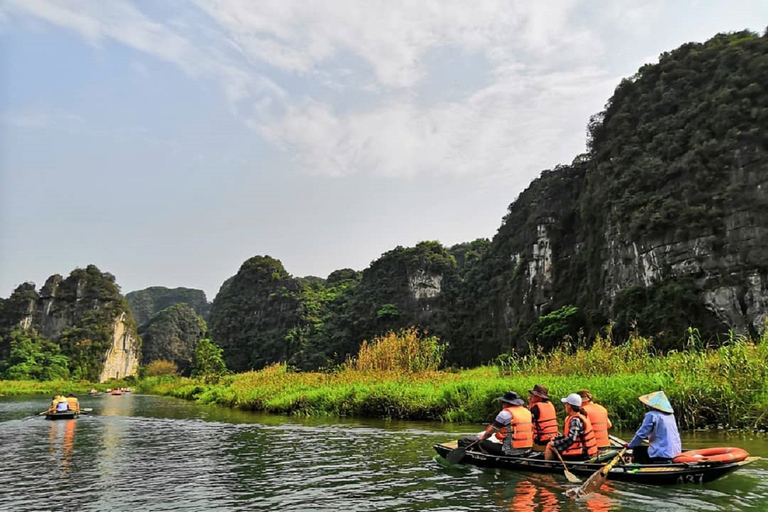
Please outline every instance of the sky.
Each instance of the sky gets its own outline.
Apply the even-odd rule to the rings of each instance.
[[[703,42],[718,33],[748,29],[762,33],[768,24],[768,1],[592,1],[198,0],[180,1],[72,0],[0,0],[0,297],[8,297],[19,284],[30,281],[40,287],[48,277],[92,264],[115,275],[123,293],[154,286],[198,288],[212,301],[219,288],[251,256],[268,255],[280,260],[291,275],[324,277],[341,268],[364,269],[390,249],[436,239],[446,246],[494,236],[511,202],[542,172],[585,152],[588,117],[602,110],[621,79],[687,41]]]

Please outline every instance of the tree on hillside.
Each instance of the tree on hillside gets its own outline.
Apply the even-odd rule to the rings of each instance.
[[[197,378],[202,378],[208,382],[217,382],[220,377],[228,373],[226,365],[222,356],[222,349],[214,343],[208,338],[203,338],[198,342],[194,352],[194,360],[192,368],[192,377]]]

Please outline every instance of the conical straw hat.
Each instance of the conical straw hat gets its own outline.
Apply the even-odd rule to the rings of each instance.
[[[639,400],[650,407],[666,413],[674,413],[673,409],[666,395],[663,391],[659,391],[640,396]]]

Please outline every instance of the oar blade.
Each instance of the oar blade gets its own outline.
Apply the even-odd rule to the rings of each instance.
[[[607,479],[610,471],[622,458],[627,448],[623,448],[615,457],[592,475],[588,479],[573,495],[576,497],[581,497],[586,496],[600,489]]]
[[[466,450],[466,447],[456,448],[448,454],[446,458],[450,464],[457,464],[462,461],[466,454]]]
[[[601,471],[599,471],[590,476],[590,477],[580,488],[577,493],[580,496],[585,496],[594,492],[601,488],[607,479],[607,474],[605,474]]]
[[[575,475],[570,471],[566,469],[565,468],[564,473],[568,481],[572,483],[581,483],[581,479]]]

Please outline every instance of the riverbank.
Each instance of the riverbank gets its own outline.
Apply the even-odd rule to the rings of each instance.
[[[275,365],[260,371],[227,376],[212,384],[185,378],[157,377],[144,380],[137,385],[144,392],[218,404],[239,409],[298,415],[324,415],[433,420],[452,422],[489,422],[500,409],[496,398],[509,389],[526,396],[535,383],[547,386],[553,400],[585,387],[609,410],[615,427],[633,429],[642,421],[645,409],[636,397],[662,388],[672,401],[681,429],[690,429],[710,427],[765,430],[768,425],[768,335],[757,342],[741,337],[717,349],[698,349],[661,356],[654,351],[648,340],[636,336],[617,347],[600,338],[589,348],[564,346],[551,353],[510,359],[500,365],[457,371],[430,371],[407,373],[392,371],[363,371],[346,366],[329,373],[297,373],[284,365]]]
[[[353,364],[345,365],[328,372],[299,372],[279,363],[259,371],[223,376],[215,382],[171,376],[151,377],[128,384],[108,383],[111,387],[130,386],[143,393],[175,397],[239,409],[291,415],[316,416],[347,416],[479,423],[491,421],[500,408],[496,398],[510,389],[524,396],[536,384],[547,386],[554,401],[579,389],[588,388],[597,401],[609,409],[614,427],[632,429],[640,423],[646,410],[636,397],[662,388],[673,403],[680,428],[689,430],[709,427],[754,430],[768,430],[768,333],[758,341],[737,337],[717,349],[695,348],[685,352],[656,353],[648,339],[636,336],[619,345],[613,345],[610,339],[599,338],[589,347],[564,345],[550,353],[504,358],[495,365],[471,369],[414,371],[361,369]],[[92,384],[64,382],[39,383],[0,382],[0,394],[53,394],[63,392],[85,393]]]

